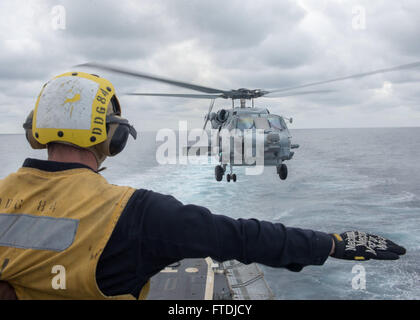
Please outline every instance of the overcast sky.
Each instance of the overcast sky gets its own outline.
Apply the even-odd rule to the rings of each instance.
[[[21,133],[23,120],[33,107],[43,84],[55,75],[74,70],[94,72],[111,80],[119,93],[124,115],[141,131],[178,127],[178,120],[187,120],[190,128],[201,127],[210,101],[172,98],[122,96],[126,92],[157,92],[196,93],[160,83],[120,76],[91,69],[72,68],[78,64],[92,61],[109,64],[202,85],[224,89],[250,88],[275,89],[420,61],[420,2],[416,0],[289,0],[218,0],[206,1],[202,0],[76,1],[43,0],[21,1],[1,0],[0,5],[0,133]],[[261,98],[255,101],[256,106],[267,107],[273,113],[295,118],[291,128],[383,127],[420,126],[420,68],[416,68],[313,87],[312,90],[335,90],[335,92],[285,98]],[[232,106],[230,101],[218,99],[214,109]]]

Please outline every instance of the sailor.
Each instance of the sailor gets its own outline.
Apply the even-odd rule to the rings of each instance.
[[[144,299],[147,295],[151,277],[167,266],[185,258],[204,258],[209,256],[218,261],[234,259],[246,264],[255,263],[297,271],[308,265],[322,265],[330,255],[340,259],[357,260],[381,259],[394,260],[405,253],[405,249],[382,237],[357,231],[331,234],[317,231],[287,227],[282,224],[252,219],[237,219],[211,213],[207,208],[191,204],[185,205],[173,197],[148,190],[110,184],[100,173],[100,167],[106,157],[117,155],[123,150],[130,135],[136,138],[136,130],[121,114],[121,108],[113,86],[108,80],[95,75],[79,72],[71,72],[57,76],[44,85],[37,99],[35,107],[24,124],[27,140],[34,149],[48,149],[48,160],[26,159],[20,169],[0,181],[0,290],[6,293],[2,297],[24,299]]]

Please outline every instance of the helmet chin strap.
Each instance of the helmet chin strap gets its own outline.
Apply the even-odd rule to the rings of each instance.
[[[92,152],[95,157],[97,163],[97,167],[100,168],[103,162],[106,160],[107,156],[100,152],[96,146],[94,146],[87,149],[91,152]],[[99,169],[98,170],[99,172]]]

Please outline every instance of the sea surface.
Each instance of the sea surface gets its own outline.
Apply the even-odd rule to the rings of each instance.
[[[235,183],[217,182],[214,177],[214,164],[188,165],[159,165],[156,160],[156,133],[144,131],[136,141],[130,140],[123,154],[105,161],[106,170],[102,173],[111,183],[149,189],[174,196],[184,203],[191,203],[208,207],[214,213],[227,215],[236,218],[253,218],[282,223],[287,226],[339,233],[349,230],[360,230],[385,236],[407,248],[407,254],[397,261],[375,261],[355,262],[329,258],[323,266],[308,266],[298,273],[260,265],[267,282],[278,299],[420,299],[420,128],[375,128],[371,129],[310,129],[292,130],[293,142],[300,144],[293,159],[287,162],[290,174],[286,181],[281,181],[276,173],[275,167],[266,167],[262,175],[245,175],[244,168],[233,169],[239,180]],[[18,169],[26,157],[46,159],[46,152],[30,149],[23,135],[0,135],[0,152],[1,156],[0,179]],[[366,282],[364,287],[357,279],[364,275],[359,266],[363,267]]]

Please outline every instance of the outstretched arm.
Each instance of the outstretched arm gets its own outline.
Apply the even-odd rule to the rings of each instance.
[[[372,241],[363,242],[359,241],[355,251],[351,251],[352,238],[342,234],[340,240],[330,234],[317,231],[286,227],[282,224],[252,219],[234,219],[227,216],[213,214],[205,207],[193,205],[184,205],[173,197],[141,189],[135,192],[126,207],[98,263],[97,280],[102,291],[108,295],[115,295],[129,292],[137,296],[142,286],[154,275],[169,265],[186,258],[203,258],[209,256],[219,261],[235,259],[244,263],[255,262],[275,267],[283,267],[296,272],[308,265],[322,265],[329,256],[344,259],[363,259],[375,258],[362,253],[372,249],[379,252],[376,258],[393,258],[405,252],[404,248],[392,246],[388,241],[386,246],[374,246]],[[398,250],[394,255],[387,255],[388,250]]]
[[[331,252],[333,244],[331,235],[317,231],[286,227],[282,224],[253,219],[234,219],[227,216],[213,214],[205,207],[194,205],[184,205],[173,197],[149,191],[141,191],[137,198],[137,209],[142,219],[139,228],[139,240],[141,244],[143,261],[153,261],[158,264],[166,264],[186,258],[196,258],[210,256],[219,261],[235,259],[244,263],[256,262],[275,267],[287,267],[291,265],[319,265],[323,264]]]
[[[193,205],[184,205],[173,197],[148,191],[148,195],[145,199],[144,225],[149,227],[142,234],[142,239],[147,242],[150,249],[147,253],[149,257],[170,258],[177,260],[185,258],[202,257],[210,256],[219,261],[235,259],[244,263],[256,262],[275,267],[286,267],[293,271],[300,271],[305,265],[322,265],[329,256],[341,259],[354,260],[367,260],[372,259],[393,260],[398,259],[400,255],[405,254],[405,249],[389,240],[382,237],[358,231],[350,231],[340,234],[329,234],[317,231],[286,227],[282,224],[253,219],[235,219],[222,215],[214,215],[205,207]]]

